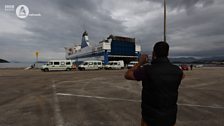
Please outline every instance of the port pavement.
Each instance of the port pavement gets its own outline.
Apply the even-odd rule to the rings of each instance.
[[[141,114],[140,104],[141,100],[141,82],[124,80],[123,76],[125,70],[116,70],[84,71],[78,71],[46,72],[42,72],[39,70],[29,70],[25,71],[22,69],[0,69],[0,114],[0,126],[84,126],[137,126],[140,124]],[[201,125],[206,126],[224,126],[224,67],[206,67],[204,68],[199,68],[192,71],[185,71],[186,76],[181,85],[179,91],[177,126],[197,126]]]

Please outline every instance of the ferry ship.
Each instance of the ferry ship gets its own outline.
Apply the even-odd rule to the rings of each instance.
[[[93,46],[90,44],[88,34],[86,30],[82,35],[82,41],[80,45],[75,45],[71,47],[65,47],[66,55],[66,59],[69,59],[77,61],[92,60],[101,60],[105,64],[112,60],[123,60],[125,64],[129,63],[131,61],[136,60],[140,57],[141,47],[140,45],[136,44],[135,38],[126,37],[120,36],[115,36],[111,35],[105,39],[99,42],[99,44],[95,46]]]

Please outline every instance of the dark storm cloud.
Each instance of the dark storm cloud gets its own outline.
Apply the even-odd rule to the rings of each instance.
[[[214,3],[214,0],[167,0],[167,6],[171,8],[172,9],[176,8],[180,9],[183,8],[188,9],[193,7],[198,3],[203,4],[203,6],[208,6]],[[150,1],[157,2],[163,4],[163,0],[147,0]]]
[[[75,44],[80,44],[82,33],[86,30],[88,31],[91,44],[94,45],[111,34],[134,37],[141,43],[143,52],[151,52],[155,42],[163,39],[163,7],[162,9],[163,0],[127,0],[117,1],[109,0],[107,1],[101,0],[27,0],[6,0],[0,2],[1,7],[7,4],[13,4],[16,6],[22,4],[26,4],[29,8],[31,13],[40,13],[42,17],[29,17],[25,19],[18,19],[13,12],[5,12],[3,7],[1,8],[0,35],[0,49],[1,57],[8,59],[18,60],[23,57],[28,60],[34,59],[29,55],[39,49],[42,59],[55,58],[64,58],[64,51],[63,47]],[[167,0],[168,9],[167,16],[167,39],[171,46],[171,55],[193,55],[197,56],[218,55],[224,54],[222,50],[223,50],[224,31],[222,27],[224,24],[223,20],[224,4],[223,0]],[[13,51],[9,51],[5,48],[9,48]]]
[[[77,13],[81,11],[84,11],[93,12],[97,11],[99,3],[103,2],[101,1],[103,0],[98,0],[92,1],[94,0],[90,1],[92,0],[68,0],[64,1],[60,0],[56,0],[57,4],[54,5],[61,7],[59,8],[62,10],[68,12],[77,12]]]
[[[65,1],[59,0],[48,4],[46,7],[50,7],[54,11],[48,12],[48,10],[44,10],[42,13],[43,17],[39,18],[35,20],[30,20],[31,23],[28,24],[27,29],[34,32],[38,34],[44,39],[53,38],[51,39],[59,40],[65,42],[70,43],[74,41],[79,42],[76,44],[79,44],[81,39],[82,32],[86,29],[89,33],[89,35],[93,42],[97,42],[104,37],[109,33],[114,32],[119,32],[119,30],[124,26],[118,25],[122,23],[121,22],[111,19],[111,17],[107,13],[102,10],[98,4],[98,3],[102,2],[100,0],[96,1],[80,0],[67,0]]]
[[[7,3],[2,4],[13,4],[17,5],[24,4],[28,6],[31,12],[40,13],[42,17],[29,17],[24,20],[19,19],[15,17],[11,18],[19,22],[23,22],[25,25],[22,29],[29,32],[34,34],[28,35],[19,35],[10,42],[12,47],[14,42],[18,48],[26,48],[27,51],[34,52],[37,50],[42,51],[39,53],[46,53],[53,52],[58,56],[58,52],[63,55],[60,55],[59,58],[64,58],[64,47],[66,46],[70,46],[74,44],[80,44],[82,34],[86,29],[89,33],[90,41],[93,45],[97,43],[101,40],[105,38],[112,33],[122,33],[122,27],[121,22],[111,19],[107,12],[102,10],[102,8],[97,3],[101,1],[95,1],[93,2],[85,0],[65,1],[60,0],[54,1],[44,1],[46,0],[38,1],[27,1],[22,1],[22,3],[18,2],[14,3]],[[25,47],[23,43],[27,43],[21,38],[26,38],[32,45],[27,44]],[[8,43],[7,46],[10,46],[9,42],[4,40],[0,45],[2,44]],[[29,46],[33,48],[33,50],[27,49],[26,46]],[[10,38],[11,35],[7,35],[3,38]],[[9,53],[11,56],[16,54]]]
[[[109,34],[109,33],[118,32],[116,33],[122,32],[123,28],[120,21],[112,19],[109,12],[103,9],[101,4],[102,2],[102,0],[89,1],[90,0],[75,0],[61,1],[59,0],[59,1],[57,5],[64,15],[70,17],[71,23],[74,21],[76,21],[75,25],[77,25],[81,28],[82,32],[84,30],[88,30],[90,37],[91,35],[96,42],[96,40],[97,38],[102,37]],[[81,30],[80,33],[82,33]]]
[[[215,55],[223,55],[223,51],[224,45],[216,45],[217,41],[220,41],[217,43],[222,43],[224,39],[223,34],[224,36],[224,31],[222,27],[224,24],[223,20],[224,16],[222,11],[224,11],[223,6],[223,2],[217,0],[215,1],[205,1],[207,0],[202,1],[198,0],[199,1],[178,1],[180,2],[168,0],[167,1],[169,8],[167,14],[167,39],[171,46],[171,54],[174,55],[208,56]],[[141,32],[142,40],[148,43],[143,43],[143,47],[149,47],[144,49],[152,51],[152,47],[155,42],[163,39],[162,34],[163,36],[163,25],[162,27],[163,22],[162,15],[155,18],[158,19],[151,22],[150,21],[150,25],[154,25],[149,29],[144,29],[144,33]],[[164,1],[160,1],[161,4]]]

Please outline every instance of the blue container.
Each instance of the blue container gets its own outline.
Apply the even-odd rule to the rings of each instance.
[[[118,55],[129,56],[133,56],[137,55],[135,53],[135,42],[131,42],[122,40],[113,40],[111,44],[111,54],[114,55]]]

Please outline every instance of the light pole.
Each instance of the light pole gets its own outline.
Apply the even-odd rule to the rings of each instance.
[[[164,42],[166,42],[166,0],[164,0]]]
[[[35,67],[38,68],[38,60],[39,52],[37,51],[35,52],[36,58],[36,63]]]

